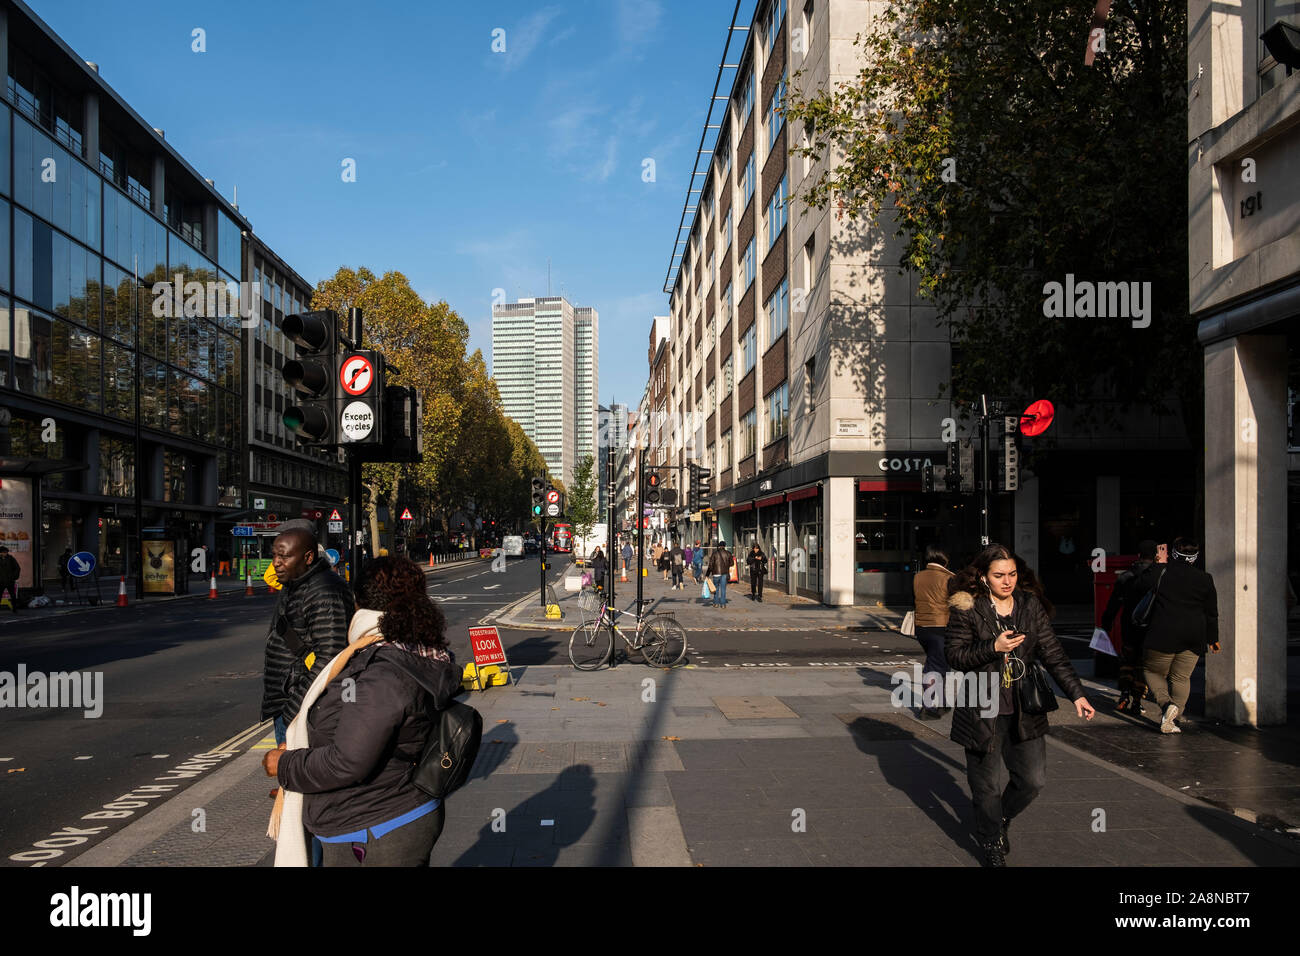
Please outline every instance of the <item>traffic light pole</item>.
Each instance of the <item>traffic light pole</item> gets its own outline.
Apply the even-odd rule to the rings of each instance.
[[[350,565],[351,569],[351,583],[355,594],[361,577],[363,557],[362,534],[363,511],[362,506],[362,460],[355,446],[351,447],[344,445],[348,461],[349,481],[349,525],[352,537]],[[354,348],[359,349],[362,343],[363,323],[362,310],[353,307],[349,312],[349,332]]]
[[[643,448],[638,450],[638,467],[636,519],[637,541],[637,594],[636,615],[639,620],[641,613],[643,594],[644,519],[645,461],[646,450]]]
[[[544,610],[547,604],[546,599],[546,552],[545,520],[544,516],[538,523],[540,540],[539,549],[539,587],[540,603]]]

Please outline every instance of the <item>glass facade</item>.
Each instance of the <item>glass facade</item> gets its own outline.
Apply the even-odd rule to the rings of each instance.
[[[43,91],[38,67],[11,64],[8,95],[24,109],[0,106],[0,278],[0,387],[49,406],[47,413],[13,409],[9,454],[87,462],[89,468],[44,477],[45,512],[41,517],[41,576],[55,577],[57,556],[66,545],[95,551],[112,567],[124,572],[137,520],[114,503],[59,497],[60,491],[117,500],[128,511],[137,473],[134,435],[138,336],[141,422],[144,427],[144,521],[168,526],[169,533],[195,543],[205,541],[217,508],[242,501],[241,331],[238,314],[213,315],[211,293],[203,295],[199,311],[176,310],[171,283],[198,281],[207,289],[238,287],[242,265],[242,234],[237,221],[218,210],[216,235],[206,237],[216,261],[172,232],[149,209],[150,161],[126,152],[106,128],[102,129],[99,169],[82,161],[81,99]],[[60,415],[60,407],[98,416],[93,426]],[[55,419],[56,442],[43,441],[47,417]],[[186,507],[184,512],[156,512],[150,502]],[[201,215],[202,205],[187,205],[188,216]]]

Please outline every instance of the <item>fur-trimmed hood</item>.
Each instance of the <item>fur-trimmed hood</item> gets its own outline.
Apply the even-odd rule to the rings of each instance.
[[[970,592],[963,590],[959,590],[948,597],[948,605],[957,610],[966,611],[971,610],[974,606],[974,597]]]

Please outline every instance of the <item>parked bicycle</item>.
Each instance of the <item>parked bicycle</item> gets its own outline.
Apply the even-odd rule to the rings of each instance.
[[[569,643],[569,656],[575,668],[588,671],[597,669],[611,660],[614,649],[613,634],[617,634],[631,650],[638,651],[647,665],[659,667],[673,667],[684,658],[686,650],[686,632],[672,616],[652,613],[643,615],[638,614],[635,633],[631,640],[616,621],[623,612],[609,606],[605,598],[594,591],[584,591],[578,600],[585,621],[575,628]],[[585,620],[587,611],[600,610],[593,622]]]

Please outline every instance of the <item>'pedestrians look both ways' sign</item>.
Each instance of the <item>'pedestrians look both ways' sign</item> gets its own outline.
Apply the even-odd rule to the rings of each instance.
[[[480,682],[483,668],[488,665],[504,665],[508,676],[510,668],[497,628],[493,626],[469,627],[468,629],[475,661],[476,685],[481,691],[485,685]]]

